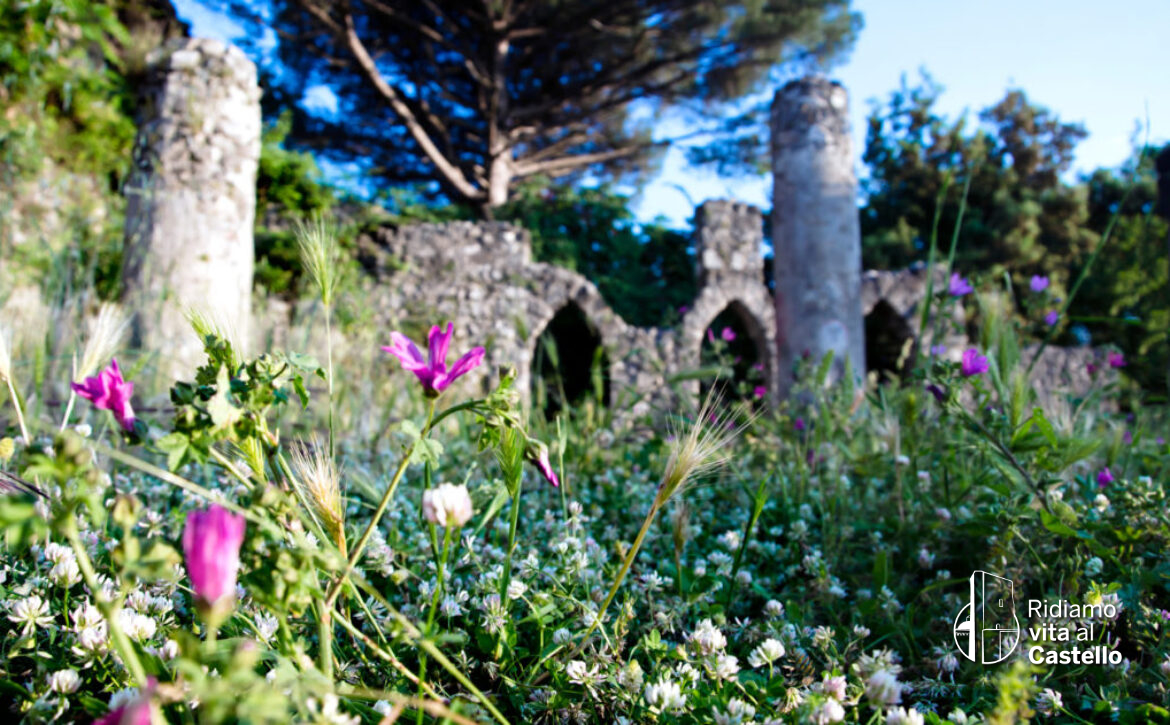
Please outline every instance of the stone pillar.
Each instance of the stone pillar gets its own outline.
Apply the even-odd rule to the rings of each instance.
[[[190,379],[202,357],[202,345],[185,318],[188,307],[208,314],[244,344],[249,337],[254,259],[253,226],[255,211],[255,182],[260,150],[261,119],[256,67],[238,48],[209,39],[182,39],[153,52],[143,91],[133,169],[126,188],[127,200],[125,234],[124,301],[135,314],[135,340],[145,351],[157,354],[164,381],[179,377]]]
[[[791,82],[775,94],[771,112],[772,166],[774,175],[773,216],[774,276],[780,394],[786,393],[793,384],[792,368],[804,354],[818,361],[827,351],[834,351],[833,378],[842,376],[846,357],[858,380],[865,374],[864,335],[860,295],[861,262],[857,188],[851,148],[847,91],[839,84],[817,76]]]
[[[729,201],[713,200],[704,203],[697,209],[695,219],[695,238],[698,286],[747,283],[758,284],[763,281],[762,247],[763,233],[761,212],[751,205]]]

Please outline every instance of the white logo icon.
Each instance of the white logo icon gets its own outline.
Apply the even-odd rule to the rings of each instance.
[[[1020,640],[1020,626],[1015,611],[1013,582],[1009,579],[978,570],[969,578],[969,600],[956,617],[953,630],[955,642],[963,656],[972,661],[987,665],[1001,662],[1012,654]]]

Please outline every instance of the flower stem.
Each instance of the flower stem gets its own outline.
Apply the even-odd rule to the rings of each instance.
[[[726,609],[730,610],[736,587],[737,581],[736,577],[741,566],[746,549],[752,537],[766,501],[765,490],[767,478],[761,477],[753,503],[753,510],[745,529],[742,541],[737,551],[733,565],[725,605]]]
[[[331,305],[325,305],[326,344],[327,356],[327,392],[328,404],[329,454],[331,460],[335,460],[334,400],[334,378],[332,348],[331,321]]]
[[[76,521],[76,513],[72,511],[65,516],[65,534],[72,547],[80,569],[96,603],[106,620],[110,635],[126,667],[140,689],[147,687],[147,675],[132,645],[119,625],[116,616],[121,607],[101,597],[101,587],[97,580],[97,576],[80,536]]]
[[[25,422],[21,405],[10,377],[5,378],[12,403],[15,410],[21,433],[25,443],[26,447],[32,444]]]
[[[76,394],[71,387],[69,396],[62,420],[60,424],[59,431],[64,431],[67,426],[73,410],[76,398]]]
[[[344,583],[353,571],[371,536],[388,507],[389,503],[405,472],[417,443],[417,439],[409,445],[403,455],[387,489],[383,495],[373,516],[355,545],[350,555],[346,568],[327,593],[325,601],[328,606],[332,606],[340,592]],[[424,436],[433,426],[436,421],[435,411],[436,399],[431,399],[427,420],[422,432]]]
[[[437,563],[437,577],[435,589],[432,595],[432,600],[427,619],[427,635],[431,635],[443,587],[445,570],[449,555],[451,536],[453,526],[447,525],[444,529],[444,539],[441,554]],[[427,661],[426,652],[420,654],[418,679],[419,683],[418,695],[421,700],[425,694]],[[423,713],[420,709],[417,714],[417,723],[422,724]]]
[[[615,597],[642,545],[649,528],[661,507],[661,503],[657,499],[652,505],[636,537],[628,552],[616,577],[594,620],[568,657],[570,659],[575,656],[582,650],[592,633],[600,626],[607,608]]]
[[[317,606],[318,619],[319,657],[320,668],[325,677],[332,683],[333,677],[332,620],[331,614],[332,608],[331,603],[321,602]]]

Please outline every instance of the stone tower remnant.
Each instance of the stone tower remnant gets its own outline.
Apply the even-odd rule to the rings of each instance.
[[[853,168],[848,111],[848,94],[842,85],[818,76],[790,82],[775,94],[771,112],[772,160],[774,179],[773,237],[778,378],[782,396],[793,385],[793,367],[805,355],[816,361],[831,350],[834,354],[833,377],[838,380],[844,372],[846,358],[854,375],[859,378],[865,372],[864,333],[860,294],[861,257],[856,175]]]
[[[204,312],[243,343],[249,335],[254,258],[253,232],[256,175],[260,150],[261,119],[256,67],[238,48],[210,39],[182,39],[168,44],[153,53],[143,93],[133,170],[127,184],[124,279],[124,301],[135,314],[134,332],[138,346],[160,355],[158,372],[173,377],[190,377],[202,357],[202,345],[185,318],[188,309]]]

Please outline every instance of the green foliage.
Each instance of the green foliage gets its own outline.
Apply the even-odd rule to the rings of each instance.
[[[497,217],[518,224],[531,232],[535,259],[577,271],[596,284],[603,297],[623,319],[634,325],[657,325],[673,319],[679,307],[692,301],[696,292],[694,264],[687,235],[653,224],[638,224],[629,208],[629,199],[606,188],[546,187],[540,183],[520,189],[516,199],[498,211]]]
[[[1083,191],[1062,183],[1060,176],[1071,167],[1073,147],[1087,134],[1080,126],[1063,123],[1049,111],[1030,103],[1022,90],[1010,90],[1000,102],[980,113],[981,126],[969,131],[963,119],[952,122],[938,115],[933,106],[943,90],[926,75],[919,86],[909,87],[904,79],[885,107],[876,107],[870,116],[863,159],[870,172],[862,187],[868,199],[861,215],[865,268],[899,268],[924,258],[941,192],[950,180],[940,214],[940,255],[947,256],[964,185],[955,182],[972,177],[955,265],[967,271],[984,270],[994,276],[1008,270],[1020,287],[1034,274],[1048,275],[1058,286],[1067,286],[1070,263],[1083,257],[1099,237],[1084,225],[1087,220]]]

